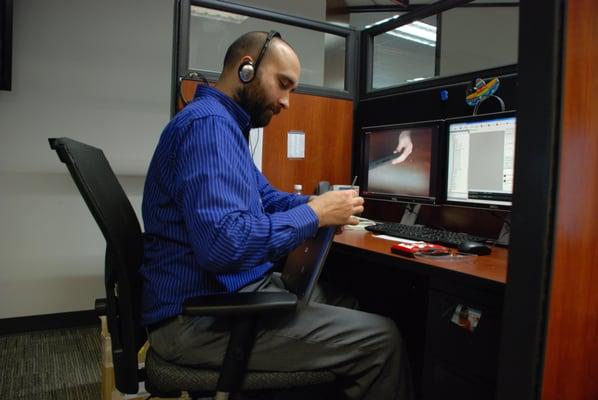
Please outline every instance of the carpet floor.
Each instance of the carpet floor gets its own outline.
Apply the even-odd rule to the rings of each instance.
[[[44,400],[101,400],[100,373],[101,356],[100,351],[100,330],[99,326],[66,329],[61,329],[0,336],[0,400],[10,399],[15,400],[35,399]]]

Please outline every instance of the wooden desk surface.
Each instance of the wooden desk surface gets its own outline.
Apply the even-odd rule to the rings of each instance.
[[[503,248],[494,247],[491,254],[486,256],[478,256],[472,259],[464,261],[444,261],[437,259],[426,259],[405,257],[391,253],[390,248],[393,242],[391,241],[374,237],[371,232],[358,230],[346,230],[341,234],[336,236],[334,240],[335,244],[358,248],[392,257],[426,265],[432,267],[445,269],[504,284],[506,283],[507,263],[508,250]]]

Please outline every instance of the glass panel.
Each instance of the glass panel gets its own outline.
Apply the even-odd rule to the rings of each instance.
[[[291,44],[299,56],[301,63],[301,73],[300,84],[305,84],[343,90],[345,73],[345,51],[346,41],[344,37],[287,25],[261,19],[195,6],[191,6],[189,46],[189,69],[209,71],[219,73],[222,69],[222,63],[227,48],[236,38],[247,32],[256,30],[263,31],[275,30],[281,33],[283,39]]]
[[[470,8],[456,8],[442,13],[442,29],[439,75],[449,75],[480,70],[517,63],[518,41],[518,29],[519,7],[472,7]]]
[[[436,28],[436,17],[432,17],[405,25],[374,37],[373,60],[373,78],[372,85],[374,89],[389,87],[425,79],[435,76],[436,46],[437,35]],[[387,20],[377,22],[381,23]]]
[[[439,76],[455,75],[509,65],[517,63],[519,6],[497,6],[495,7],[460,7],[449,10],[437,16],[432,16],[375,36],[373,52],[372,89],[378,89],[400,85]],[[371,21],[364,26],[369,27],[400,16],[396,15]],[[361,15],[351,20],[360,23],[369,20],[367,16]],[[377,13],[374,19],[384,15]]]
[[[249,6],[261,9],[309,19],[318,21],[327,22],[327,0],[290,1],[270,0],[234,0],[233,3]]]

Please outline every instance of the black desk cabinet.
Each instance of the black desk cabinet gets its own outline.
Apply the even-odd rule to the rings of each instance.
[[[504,289],[505,284],[452,270],[422,264],[416,260],[400,258],[391,255],[353,246],[336,246],[332,247],[327,261],[324,278],[357,297],[361,309],[390,317],[397,323],[405,342],[412,367],[413,377],[418,400],[470,400],[490,400],[494,398]],[[481,313],[480,321],[474,331],[470,332],[451,321],[457,305],[464,305]]]
[[[422,391],[424,400],[441,399],[477,400],[494,399],[502,307],[502,289],[494,290],[482,290],[471,285],[464,286],[445,280],[438,280],[433,278],[429,284],[424,365]],[[471,331],[451,320],[456,313],[459,305],[467,307],[472,314],[481,313],[478,325]]]

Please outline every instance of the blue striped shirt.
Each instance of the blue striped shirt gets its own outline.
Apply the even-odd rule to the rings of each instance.
[[[200,85],[193,102],[173,118],[163,131],[148,170],[145,184],[142,209],[145,230],[144,239],[144,260],[140,271],[143,278],[143,309],[142,322],[147,325],[181,313],[184,300],[191,297],[235,291],[265,275],[275,262],[317,231],[318,218],[307,204],[308,197],[281,192],[273,188],[253,163],[246,137],[250,127],[250,116],[230,98],[214,88]]]

